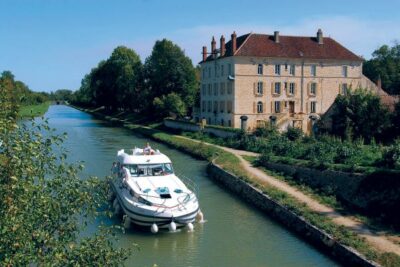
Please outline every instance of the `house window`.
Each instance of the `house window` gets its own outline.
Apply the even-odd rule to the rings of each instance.
[[[263,113],[263,104],[260,100],[257,104],[257,113]]]
[[[210,79],[211,75],[211,67],[208,67],[208,76]]]
[[[211,96],[212,94],[212,84],[208,84],[208,95]]]
[[[217,113],[218,109],[218,101],[214,101],[214,105],[213,110],[214,113]]]
[[[232,75],[232,66],[229,62],[228,67],[228,75]]]
[[[224,126],[224,119],[221,119],[221,126]]]
[[[228,94],[232,94],[232,83],[228,82],[227,93]]]
[[[208,120],[208,124],[211,124],[211,118],[209,116]]]
[[[224,65],[221,65],[221,76],[224,76]]]
[[[275,73],[276,75],[280,75],[281,73],[281,66],[279,65],[275,65]]]
[[[276,82],[274,86],[274,94],[281,94],[281,84],[280,82]]]
[[[227,113],[231,113],[232,111],[232,103],[233,102],[229,101],[227,103]]]
[[[258,74],[261,75],[263,74],[263,65],[262,64],[258,64]]]
[[[261,81],[260,80],[257,84],[257,93],[258,95],[262,95],[263,93],[263,82]]]
[[[318,66],[314,65],[311,65],[311,76],[316,76],[316,67]]]
[[[209,112],[211,112],[211,104],[212,106],[211,101],[208,101],[208,105],[207,110]]]
[[[206,74],[206,70],[207,69],[203,68],[202,73],[203,74],[202,77],[205,78]]]
[[[348,77],[348,67],[347,66],[343,66],[342,69],[342,73],[343,77]]]
[[[218,84],[216,83],[214,83],[214,96],[217,96],[218,94]]]
[[[218,77],[217,66],[216,64],[214,67],[214,73],[215,77]]]
[[[295,65],[293,64],[294,65],[290,65],[289,74],[293,76],[295,75]]]
[[[206,95],[206,86],[204,83],[202,86],[202,95]]]
[[[316,95],[317,87],[317,83],[311,83],[310,88],[310,94],[315,96]]]
[[[224,101],[220,101],[220,111],[222,114],[225,110],[225,102]]]
[[[280,113],[281,109],[281,102],[279,101],[275,101],[274,104],[274,109],[275,113]]]
[[[311,105],[310,108],[311,113],[316,113],[316,101],[313,101],[309,104]]]
[[[294,95],[295,93],[295,83],[290,83],[289,86],[289,93],[290,95]]]
[[[348,92],[348,87],[347,83],[343,83],[342,86],[342,90],[341,94],[346,95]]]
[[[202,101],[202,112],[205,112],[206,108],[206,101]]]
[[[220,94],[223,95],[225,94],[225,84],[226,83],[222,82],[220,84]]]

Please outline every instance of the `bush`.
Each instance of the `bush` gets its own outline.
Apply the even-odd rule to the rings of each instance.
[[[284,134],[289,140],[294,141],[300,139],[304,135],[303,131],[299,128],[293,127],[289,127],[285,133]]]
[[[382,164],[387,167],[391,168],[400,169],[400,139],[397,139],[394,144],[393,144],[384,151],[382,159]]]
[[[260,126],[255,129],[254,134],[255,136],[260,137],[266,137],[275,136],[279,134],[277,129],[276,126],[269,124],[264,125],[266,126]]]

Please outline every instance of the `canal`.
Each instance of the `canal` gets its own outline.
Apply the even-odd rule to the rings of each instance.
[[[135,146],[143,146],[145,142],[150,141],[153,148],[157,148],[170,157],[174,165],[175,170],[192,179],[197,183],[200,189],[199,197],[201,208],[207,221],[205,224],[195,224],[195,231],[190,233],[183,231],[176,233],[160,233],[156,235],[136,229],[132,229],[118,235],[118,246],[129,247],[135,243],[141,248],[127,261],[127,266],[152,266],[156,263],[159,267],[198,266],[247,266],[338,266],[335,262],[284,228],[264,214],[259,212],[241,200],[236,196],[226,191],[206,176],[206,161],[197,160],[185,154],[161,144],[136,135],[130,131],[119,127],[114,127],[85,113],[66,106],[51,106],[46,116],[49,120],[50,126],[68,134],[68,138],[64,144],[69,151],[69,161],[84,161],[85,167],[84,175],[95,175],[101,177],[108,175],[111,165],[115,158],[116,151],[121,148],[131,148]],[[108,223],[119,223],[115,219]]]

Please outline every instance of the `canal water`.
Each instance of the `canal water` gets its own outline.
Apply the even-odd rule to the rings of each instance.
[[[101,177],[108,175],[112,163],[115,159],[116,151],[121,148],[142,147],[146,141],[151,142],[152,147],[159,149],[171,158],[176,171],[194,180],[199,187],[199,201],[207,222],[203,224],[195,224],[195,231],[189,233],[184,230],[177,233],[161,233],[154,235],[149,232],[131,229],[124,233],[118,234],[118,246],[129,247],[136,243],[140,247],[127,262],[126,266],[152,266],[156,264],[161,267],[198,266],[238,267],[265,266],[338,266],[337,264],[268,217],[242,201],[236,196],[226,191],[206,176],[206,161],[197,160],[185,154],[161,144],[136,135],[131,131],[118,127],[114,127],[85,113],[66,106],[51,106],[46,116],[49,120],[50,126],[68,134],[68,138],[64,144],[69,151],[69,161],[84,161],[85,165],[84,175],[95,175]],[[119,223],[115,219],[108,223]]]

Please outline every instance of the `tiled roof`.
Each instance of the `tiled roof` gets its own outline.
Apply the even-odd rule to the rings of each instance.
[[[237,37],[237,49],[234,56],[252,56],[256,57],[289,58],[322,59],[350,60],[355,61],[362,61],[363,59],[356,55],[333,39],[328,37],[323,37],[323,44],[318,44],[317,39],[313,37],[283,36],[279,36],[279,43],[275,43],[273,35],[259,34],[251,33]],[[232,56],[231,49],[231,40],[226,45],[226,53],[224,57]],[[212,56],[208,56],[207,61],[212,60]]]

